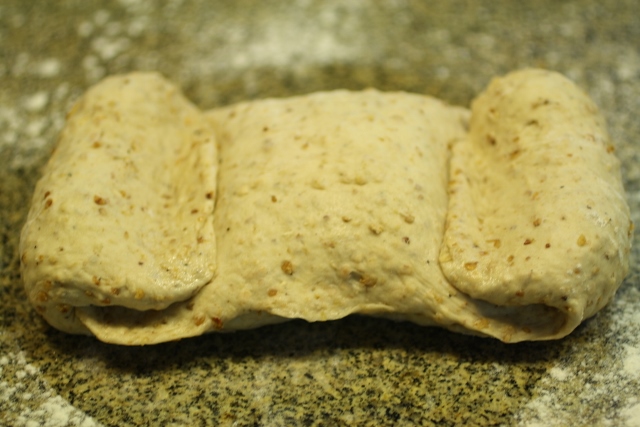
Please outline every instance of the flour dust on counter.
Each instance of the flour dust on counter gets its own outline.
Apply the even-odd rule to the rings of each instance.
[[[0,381],[0,409],[6,414],[18,414],[14,419],[2,418],[7,424],[16,427],[101,427],[102,425],[90,416],[75,407],[59,395],[42,377],[37,367],[28,362],[25,353],[16,348],[16,352],[4,352],[0,358],[0,377],[5,378],[14,377],[10,384],[6,381]]]
[[[537,383],[533,391],[533,397],[521,410],[516,417],[519,427],[538,427],[571,425],[577,418],[587,425],[597,425],[617,427],[640,427],[640,399],[638,393],[640,389],[640,338],[636,332],[640,326],[640,312],[637,308],[640,303],[640,290],[632,287],[623,288],[621,292],[625,298],[617,298],[606,311],[609,316],[608,325],[598,316],[586,324],[581,334],[580,341],[567,350],[568,354],[553,364],[541,381]],[[597,345],[597,341],[589,336],[597,333],[596,329],[605,330],[606,337],[619,343],[622,351],[613,355]],[[577,358],[581,360],[580,364],[570,363]],[[587,355],[579,357],[578,353]]]

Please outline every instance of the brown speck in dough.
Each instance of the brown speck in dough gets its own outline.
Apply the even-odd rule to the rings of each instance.
[[[99,148],[101,147],[101,143],[97,141],[95,142],[93,142],[92,147],[93,148]]]
[[[223,327],[223,320],[217,317],[211,317],[211,319],[214,325],[215,329],[222,329]]]
[[[363,177],[358,175],[357,177],[356,175],[354,182],[358,185],[365,185],[367,184],[367,180]]]
[[[290,262],[292,261],[284,260],[281,265],[281,269],[284,273],[288,275],[292,275],[294,271],[294,268],[292,263]]]
[[[70,306],[66,304],[61,304],[57,307],[59,311],[59,312],[65,314],[63,313],[67,313],[71,310],[71,306]]]
[[[487,134],[486,138],[488,143],[493,146],[495,146],[497,142],[494,136],[490,134]]]
[[[407,244],[410,244],[410,238],[406,236],[402,238],[403,242]]]
[[[273,203],[277,202],[277,197],[274,195],[271,196],[271,200]]]
[[[409,224],[410,224],[414,223],[415,219],[415,218],[413,215],[409,214],[402,214],[402,216],[405,222]]]
[[[520,290],[516,291],[515,295],[518,297],[523,297],[524,295],[524,291]]]
[[[277,290],[275,289],[269,289],[268,292],[268,296],[272,297],[276,295],[277,295]]]
[[[138,300],[143,299],[145,295],[144,291],[140,289],[139,289],[135,291],[134,298]]]
[[[573,273],[575,274],[579,274],[581,273],[581,269],[578,267],[577,267],[573,269]]]
[[[476,262],[467,262],[469,263],[465,263],[464,266],[467,271],[472,271],[476,269],[478,263]]]
[[[532,105],[532,109],[535,109],[541,106],[547,105],[551,102],[550,101],[549,99],[541,98],[533,103]]]
[[[207,192],[205,196],[206,196],[206,198],[210,200],[213,199],[214,195],[214,192]]]
[[[615,151],[615,147],[614,146],[609,144],[610,145],[607,145],[606,149],[607,153],[613,153]]]
[[[485,318],[484,318],[476,320],[474,323],[473,323],[475,327],[479,329],[480,330],[484,329],[489,326],[489,320]]]
[[[107,200],[95,194],[93,199],[95,204],[96,203],[98,205],[105,205],[107,204]]]
[[[500,248],[501,246],[501,240],[499,239],[491,239],[486,241],[488,243],[492,243],[495,249],[496,248]]]
[[[39,291],[36,297],[36,301],[41,302],[45,302],[49,300],[49,295],[45,292],[43,291]]]
[[[507,261],[511,263],[512,261],[513,263],[514,258],[513,254],[512,256],[511,254],[509,257],[508,255]]]
[[[550,243],[546,243],[545,246],[545,248],[550,248],[551,247]]]
[[[43,200],[44,199],[46,199],[51,193],[50,191],[46,191],[44,194]]]
[[[112,293],[110,294],[116,295],[116,296],[120,294],[120,288],[111,288],[110,292]]]
[[[344,216],[343,215],[342,220],[343,222],[347,223],[351,221],[352,219],[350,217]]]
[[[384,229],[383,228],[382,226],[378,224],[373,224],[375,225],[369,225],[369,229],[373,234],[378,235],[382,233]]]
[[[194,316],[194,324],[197,326],[199,326],[203,324],[205,320],[205,316],[201,315],[197,316]]]
[[[536,218],[533,222],[534,227],[537,227],[541,225],[541,220],[540,218]]]
[[[52,199],[46,199],[45,203],[44,205],[45,209],[50,207],[51,206],[53,202]]]
[[[107,297],[105,297],[101,302],[106,305],[110,305],[111,303],[111,299]]]
[[[95,284],[93,285],[100,286],[101,280],[102,279],[96,276],[93,276],[92,278],[92,282]]]
[[[528,245],[532,244],[534,240],[532,239],[527,239],[524,241],[524,245]]]
[[[585,236],[581,234],[577,240],[578,247],[579,246],[585,246],[587,244],[587,240]]]
[[[366,287],[372,287],[376,285],[377,281],[377,279],[375,277],[363,275],[358,281]]]

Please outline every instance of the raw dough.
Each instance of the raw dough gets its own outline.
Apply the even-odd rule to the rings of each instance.
[[[210,125],[201,112],[187,101],[176,88],[157,74],[134,74],[109,78],[87,92],[68,114],[67,122],[43,175],[36,187],[30,212],[22,233],[20,248],[22,273],[29,298],[52,326],[71,333],[89,333],[79,317],[83,307],[121,306],[136,310],[162,310],[174,302],[188,299],[210,281],[215,271],[215,239],[212,216],[215,200],[217,164],[215,142]]]
[[[494,81],[473,105],[469,126],[469,111],[426,96],[401,93],[335,91],[291,98],[248,102],[208,112],[206,117],[181,97],[176,89],[155,75],[139,74],[110,78],[89,91],[75,109],[34,196],[34,203],[22,235],[23,273],[29,297],[52,325],[70,332],[94,334],[103,341],[124,344],[150,344],[202,334],[209,331],[243,329],[297,318],[320,322],[359,313],[442,326],[455,331],[493,336],[507,342],[561,338],[608,302],[626,274],[631,232],[618,164],[595,106],[575,85],[556,73],[527,69]],[[217,206],[212,210],[218,168]]]

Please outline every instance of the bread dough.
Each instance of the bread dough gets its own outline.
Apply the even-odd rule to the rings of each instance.
[[[215,239],[212,216],[215,200],[217,164],[215,141],[210,125],[201,112],[187,101],[176,88],[157,74],[137,73],[126,76],[110,77],[87,92],[69,113],[66,125],[34,193],[31,209],[22,233],[20,247],[22,273],[28,297],[49,323],[61,330],[74,333],[90,333],[81,321],[83,309],[91,307],[121,306],[134,310],[162,310],[174,302],[189,299],[212,279],[215,269]]]
[[[469,137],[453,148],[449,189],[449,207],[440,264],[448,280],[467,295],[501,306],[521,307],[524,312],[533,308],[530,318],[505,335],[497,335],[504,341],[557,338],[567,335],[584,319],[594,314],[610,301],[628,270],[632,224],[621,181],[620,168],[602,118],[588,96],[560,74],[539,70],[523,70],[494,80],[486,91],[473,102]],[[545,332],[531,325],[556,319]]]
[[[202,113],[188,103],[173,86],[156,75],[136,74],[111,78],[91,89],[71,114],[56,151],[38,185],[21,244],[23,274],[30,299],[51,324],[70,333],[93,333],[103,341],[121,344],[151,344],[219,330],[243,329],[298,318],[310,321],[331,320],[358,313],[445,327],[451,330],[495,337],[507,342],[560,338],[608,302],[627,272],[631,227],[618,167],[597,109],[581,91],[559,74],[529,69],[496,80],[474,103],[469,126],[469,111],[426,96],[402,93],[331,91],[292,98],[255,101]],[[213,210],[217,167],[217,201]]]

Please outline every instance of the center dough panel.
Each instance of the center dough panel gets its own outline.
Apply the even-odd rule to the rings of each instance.
[[[450,290],[438,266],[438,258],[447,206],[448,145],[465,134],[466,110],[450,107],[432,98],[401,93],[385,93],[369,90],[362,92],[337,91],[281,100],[267,100],[241,104],[209,112],[219,143],[220,166],[218,196],[214,222],[218,247],[217,274],[213,282],[202,291],[195,302],[194,317],[211,323],[213,329],[234,329],[272,321],[276,318],[300,318],[312,321],[337,319],[353,313],[378,314],[419,313],[426,319],[434,316],[438,300]]]

